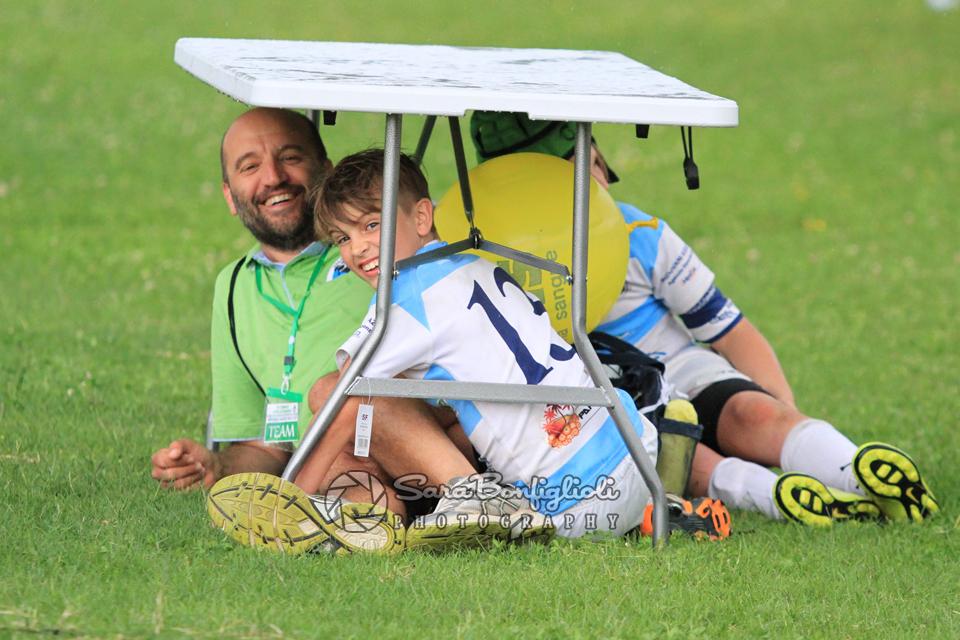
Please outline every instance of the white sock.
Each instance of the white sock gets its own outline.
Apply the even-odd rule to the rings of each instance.
[[[715,467],[709,479],[708,494],[711,498],[722,500],[727,506],[745,510],[757,511],[772,519],[780,520],[784,518],[773,501],[773,488],[778,476],[767,468],[754,463],[735,458],[726,458]]]
[[[852,468],[852,460],[858,447],[826,421],[814,419],[808,419],[797,424],[788,434],[781,453],[781,468],[785,471],[801,472],[813,476],[828,486],[849,492],[864,494],[857,484]]]

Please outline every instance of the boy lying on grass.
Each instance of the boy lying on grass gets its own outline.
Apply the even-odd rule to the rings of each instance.
[[[665,364],[665,376],[677,396],[690,399],[704,428],[702,445],[698,445],[688,486],[689,495],[717,498],[730,507],[759,511],[773,519],[786,519],[813,526],[831,526],[834,522],[875,519],[919,522],[936,514],[940,508],[913,459],[898,447],[882,442],[868,442],[858,446],[827,421],[803,414],[797,407],[790,385],[769,342],[728,297],[722,294],[711,271],[667,223],[621,201],[618,205],[629,228],[630,258],[623,292],[596,330],[621,338]],[[481,163],[510,153],[542,153],[573,160],[576,124],[567,122],[535,121],[520,113],[476,111],[471,118],[471,134]],[[602,189],[619,180],[594,142],[591,146],[591,175]],[[780,467],[784,473],[777,474],[767,467]]]

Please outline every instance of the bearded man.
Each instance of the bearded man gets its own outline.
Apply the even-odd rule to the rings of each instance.
[[[319,133],[307,117],[285,109],[255,108],[235,119],[221,141],[222,192],[231,214],[237,216],[258,242],[249,252],[223,269],[217,277],[214,294],[211,335],[213,405],[212,440],[226,446],[216,452],[189,438],[178,439],[152,454],[152,477],[165,487],[185,489],[197,486],[210,487],[224,476],[257,471],[279,476],[313,419],[308,405],[311,389],[327,386],[336,367],[335,352],[362,322],[370,302],[370,287],[342,267],[337,249],[314,239],[311,191],[332,167]],[[345,472],[368,472],[386,481],[408,474],[426,472],[426,481],[437,485],[446,478],[434,477],[428,469],[437,467],[436,459],[425,459],[425,452],[442,452],[438,459],[456,465],[469,464],[423,402],[378,397],[376,419],[403,425],[407,437],[390,441],[387,431],[374,429],[370,457],[354,458],[352,447],[341,454],[321,484],[321,489]],[[407,512],[391,487],[387,489],[389,508],[402,517]],[[356,486],[342,496],[362,503],[370,499]]]

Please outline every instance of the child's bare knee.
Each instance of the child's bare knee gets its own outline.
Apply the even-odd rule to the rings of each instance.
[[[803,416],[798,411],[774,398],[758,392],[747,392],[735,395],[724,409],[725,416],[735,429],[788,430]]]
[[[310,390],[308,396],[308,404],[311,412],[316,414],[325,403],[333,391],[338,381],[338,374],[335,372],[322,377],[316,381]]]

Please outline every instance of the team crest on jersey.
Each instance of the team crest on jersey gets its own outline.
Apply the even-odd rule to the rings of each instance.
[[[544,412],[543,428],[547,435],[548,444],[552,447],[558,448],[568,444],[581,432],[581,420],[574,405],[547,405]]]

